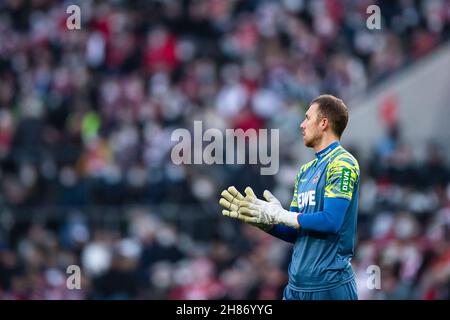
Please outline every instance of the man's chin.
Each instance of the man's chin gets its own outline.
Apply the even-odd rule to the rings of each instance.
[[[305,140],[307,139],[303,138],[304,142],[304,145],[307,147],[312,147],[312,142],[309,140]]]

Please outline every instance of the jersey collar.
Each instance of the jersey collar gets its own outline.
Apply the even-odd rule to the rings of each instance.
[[[316,153],[315,154],[318,161],[322,160],[328,154],[339,146],[340,146],[340,142],[338,141],[336,141],[332,143],[327,147],[320,151]]]

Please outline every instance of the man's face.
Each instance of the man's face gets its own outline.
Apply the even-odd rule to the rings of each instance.
[[[305,115],[305,120],[301,123],[300,127],[302,131],[304,143],[306,147],[314,147],[321,138],[324,131],[321,128],[321,121],[318,109],[318,105],[315,103],[310,106]]]

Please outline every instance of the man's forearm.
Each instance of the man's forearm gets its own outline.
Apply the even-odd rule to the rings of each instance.
[[[273,225],[273,227],[265,232],[277,238],[285,241],[291,243],[295,243],[296,240],[298,236],[298,230],[294,228],[283,225],[277,224],[279,225]]]
[[[300,227],[309,230],[323,232],[337,233],[340,229],[342,225],[346,211],[347,211],[350,201],[345,199],[337,198],[325,198],[324,209],[323,211],[315,212],[311,213],[301,214],[297,217]]]

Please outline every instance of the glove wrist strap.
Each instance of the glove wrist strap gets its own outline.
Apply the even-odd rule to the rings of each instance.
[[[292,212],[285,210],[284,209],[281,215],[280,213],[280,223],[293,228],[298,229],[299,229],[299,224],[297,219],[298,213]]]

